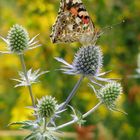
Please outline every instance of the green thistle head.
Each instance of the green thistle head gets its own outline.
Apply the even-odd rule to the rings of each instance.
[[[53,115],[55,114],[57,106],[57,101],[55,100],[56,99],[50,96],[46,96],[42,98],[38,101],[37,107],[37,111],[38,115],[42,118],[49,118]]]
[[[9,43],[9,45],[8,45],[11,52],[17,53],[21,53],[28,47],[29,37],[28,32],[21,26],[17,24],[15,25],[13,25],[13,26],[8,33],[7,39]]]
[[[113,109],[115,107],[115,103],[118,98],[122,92],[122,88],[120,84],[115,82],[107,84],[98,91],[98,95],[99,97],[103,102],[104,103],[106,104],[109,109]]]

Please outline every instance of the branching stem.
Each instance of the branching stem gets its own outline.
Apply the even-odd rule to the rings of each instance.
[[[82,75],[76,84],[67,98],[63,105],[63,106],[60,107],[59,110],[60,111],[66,108],[66,107],[69,103],[76,93],[76,92],[79,87],[81,83],[84,78],[84,75]],[[55,117],[52,117],[53,122],[55,119]],[[48,125],[50,124],[49,122]]]
[[[82,117],[83,119],[90,115],[92,113],[97,110],[102,103],[102,101],[99,102],[99,103],[86,113],[82,115]],[[78,120],[78,118],[77,118],[73,120],[61,125],[56,127],[55,130],[57,130],[65,127],[77,122]]]
[[[35,100],[32,92],[32,88],[28,77],[25,63],[24,59],[24,55],[22,54],[19,55],[22,67],[24,75],[25,75],[26,80],[28,84],[28,88],[30,95],[33,107],[37,107],[35,105]]]
[[[60,109],[61,110],[65,109],[66,107],[69,103],[76,93],[76,92],[79,87],[81,83],[84,78],[84,75],[82,75],[78,81],[69,95],[66,100],[64,104]]]

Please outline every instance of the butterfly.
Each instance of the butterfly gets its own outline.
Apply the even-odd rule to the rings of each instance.
[[[91,44],[96,43],[96,41],[101,34],[100,33],[95,27],[93,22],[88,13],[82,1],[80,0],[61,0],[60,2],[60,6],[57,18],[55,23],[52,28],[52,32],[50,36],[51,39],[53,43],[66,43],[79,42],[83,44]]]

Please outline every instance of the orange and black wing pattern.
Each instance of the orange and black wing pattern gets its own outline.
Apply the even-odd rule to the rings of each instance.
[[[52,32],[50,36],[53,43],[59,43],[64,42],[68,43],[73,42],[81,42],[81,39],[85,36],[86,38],[86,36],[94,33],[95,28],[93,23],[86,9],[81,0],[61,0],[60,5],[60,7],[56,21],[52,28]]]

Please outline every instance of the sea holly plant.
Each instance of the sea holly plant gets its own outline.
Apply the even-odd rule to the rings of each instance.
[[[47,73],[49,71],[40,71],[40,69],[33,71],[31,67],[28,71],[26,68],[24,57],[26,51],[33,49],[40,46],[36,40],[37,35],[30,40],[28,33],[25,28],[21,26],[16,24],[9,30],[7,38],[0,36],[0,37],[7,45],[7,51],[0,51],[0,53],[5,54],[16,54],[20,59],[22,67],[22,72],[19,73],[20,78],[13,78],[17,83],[14,87],[19,87],[23,86],[28,87],[32,103],[32,106],[30,107],[33,111],[34,120],[27,120],[19,122],[15,122],[8,125],[20,125],[22,129],[30,130],[30,134],[23,139],[28,140],[59,140],[58,135],[61,131],[62,128],[66,127],[75,123],[81,126],[85,123],[87,117],[98,109],[103,103],[109,110],[114,111],[118,111],[124,113],[126,113],[116,108],[116,102],[122,92],[122,88],[121,84],[117,82],[113,79],[107,78],[102,77],[109,72],[101,72],[103,65],[103,55],[100,47],[93,45],[88,45],[80,48],[76,54],[71,65],[62,58],[55,57],[55,59],[64,65],[59,69],[65,74],[74,75],[81,75],[81,77],[75,85],[65,101],[59,104],[55,98],[51,96],[45,96],[40,99],[36,99],[32,91],[32,84],[39,82],[38,78],[42,75]],[[89,79],[89,84],[98,99],[99,99],[99,103],[85,113],[72,106],[68,105],[74,96],[82,81],[85,77]],[[66,122],[60,125],[57,125],[56,120],[58,121],[64,117],[62,113],[66,113],[67,106],[71,108],[71,121]]]
[[[1,53],[6,54],[10,54],[14,53],[20,55],[18,54],[22,54],[26,51],[31,50],[40,46],[40,44],[38,44],[38,41],[35,41],[36,38],[39,34],[30,39],[29,35],[25,28],[24,29],[21,25],[15,24],[17,25],[13,25],[9,31],[7,37],[5,38],[1,36],[0,37],[6,44],[7,45],[6,48],[8,50],[4,51],[0,51]]]
[[[104,104],[111,110],[118,111],[115,105],[118,98],[121,94],[122,92],[122,88],[120,84],[115,82],[113,83],[109,83],[102,87],[98,92],[98,94],[96,91],[96,95],[99,99],[99,103],[87,112],[83,114],[72,107],[70,105],[70,107],[72,111],[72,115],[71,113],[72,120],[61,125],[57,126],[58,125],[54,125],[48,126],[47,124],[52,117],[55,116],[59,117],[64,110],[63,111],[59,111],[59,107],[62,105],[58,105],[56,99],[50,96],[46,96],[39,100],[38,99],[38,103],[34,109],[35,109],[38,117],[38,119],[34,121],[28,121],[11,123],[10,125],[21,125],[22,130],[23,129],[29,130],[32,132],[26,138],[25,136],[25,140],[33,140],[31,139],[40,140],[48,139],[51,140],[56,140],[60,139],[56,136],[58,136],[58,133],[62,132],[60,130],[63,128],[73,124],[76,123],[81,126],[82,125],[84,124],[85,120],[86,116],[87,117],[94,112],[103,104]],[[94,93],[95,91],[93,85],[89,85],[92,87],[93,91]]]
[[[60,69],[64,74],[73,75],[81,75],[81,77],[75,86],[72,91],[69,95],[65,103],[62,107],[62,109],[64,109],[73,97],[75,95],[76,91],[78,88],[83,79],[86,77],[93,83],[101,87],[103,86],[100,82],[110,82],[114,79],[107,78],[103,78],[104,75],[110,72],[111,71],[105,72],[101,72],[103,61],[103,57],[102,52],[99,46],[89,45],[90,46],[85,46],[80,48],[76,54],[72,63],[73,64],[70,64],[63,59],[58,57],[55,58],[55,59],[63,64],[61,69],[60,67]]]
[[[39,70],[37,70],[33,72],[32,72],[31,68],[29,71],[27,71],[24,59],[24,53],[29,50],[31,50],[40,46],[40,43],[39,45],[37,40],[36,42],[35,40],[38,35],[37,35],[30,39],[29,35],[26,29],[24,28],[20,25],[16,24],[17,25],[13,25],[9,31],[7,37],[5,38],[1,36],[0,37],[6,44],[6,51],[0,51],[0,53],[5,54],[17,54],[19,56],[21,63],[23,71],[24,72],[19,72],[20,79],[13,79],[19,82],[15,87],[22,86],[27,86],[29,90],[30,95],[32,102],[32,104],[35,108],[35,100],[33,95],[32,90],[31,84],[36,82],[38,77],[45,73],[49,72],[47,71],[46,71],[39,73]]]

